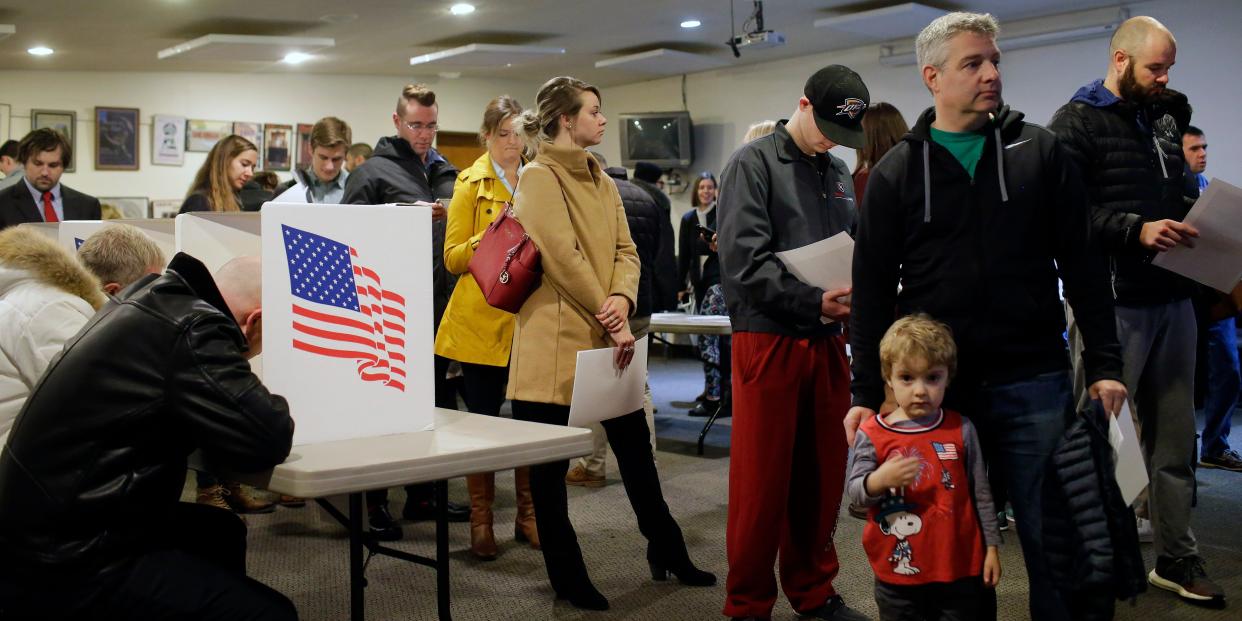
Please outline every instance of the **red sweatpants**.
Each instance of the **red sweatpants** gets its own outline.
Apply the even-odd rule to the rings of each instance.
[[[781,585],[795,611],[808,611],[821,605],[835,593],[832,582],[839,568],[833,537],[843,492],[847,454],[842,420],[849,407],[849,370],[842,338],[797,338],[767,333],[739,332],[732,335],[733,411],[727,533],[728,576],[725,616],[770,616],[777,596],[773,568],[779,551]]]

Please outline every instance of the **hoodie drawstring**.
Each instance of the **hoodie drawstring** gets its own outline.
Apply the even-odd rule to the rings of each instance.
[[[925,204],[924,223],[929,223],[931,220],[931,185],[930,166],[929,162],[930,158],[930,141],[923,141],[923,167],[924,189]]]
[[[1163,175],[1166,180],[1169,176],[1165,162],[1165,154],[1162,149],[1157,138],[1153,134],[1153,141],[1158,155]]]
[[[998,173],[998,179],[1000,187],[1002,202],[1008,202],[1007,185],[1006,187],[1003,159],[1003,145],[1001,141],[1001,133],[998,125],[994,130],[996,146]]]

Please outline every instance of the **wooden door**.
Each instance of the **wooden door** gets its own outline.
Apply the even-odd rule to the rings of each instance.
[[[469,132],[452,132],[442,131],[437,134],[436,150],[459,170],[464,170],[472,165],[486,150],[479,142],[477,134]]]

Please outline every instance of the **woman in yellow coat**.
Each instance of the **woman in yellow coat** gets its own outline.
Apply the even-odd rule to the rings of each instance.
[[[585,149],[601,142],[606,120],[600,112],[599,89],[572,78],[559,76],[543,84],[537,95],[536,110],[524,112],[514,126],[539,153],[524,171],[514,202],[514,213],[540,251],[544,278],[517,314],[507,393],[516,419],[559,425],[567,425],[577,351],[612,346],[617,367],[626,368],[634,356],[634,338],[628,326],[639,279],[639,261],[616,186]],[[642,409],[602,422],[642,533],[648,540],[647,557],[654,580],[664,580],[671,571],[684,585],[707,586],[715,583],[715,575],[695,568],[688,555],[682,534],[663,497]],[[568,513],[565,480],[568,460],[531,467],[531,482],[546,568],[555,593],[581,609],[605,610],[609,603],[590,581]]]
[[[515,315],[488,305],[477,283],[468,271],[469,262],[484,232],[510,201],[521,170],[523,142],[513,129],[513,121],[523,111],[519,103],[508,95],[502,95],[488,103],[479,136],[488,149],[472,166],[459,174],[448,210],[444,246],[444,263],[448,271],[460,276],[445,311],[435,341],[435,354],[460,362],[463,373],[463,394],[467,409],[472,413],[497,416],[504,401]],[[493,530],[494,472],[469,475],[467,481],[471,502],[471,553],[480,559],[493,560],[498,552]],[[536,550],[540,547],[529,483],[529,467],[515,469],[517,505],[515,535],[518,540],[528,540]]]

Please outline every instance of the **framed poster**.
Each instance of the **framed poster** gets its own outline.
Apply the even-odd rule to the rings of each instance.
[[[54,129],[66,137],[71,149],[75,155],[77,151],[76,142],[76,113],[72,111],[47,110],[31,109],[31,130],[46,128]],[[70,159],[65,172],[76,172],[76,157]]]
[[[138,170],[140,166],[139,159],[139,108],[114,108],[96,106],[95,111],[95,143],[96,149],[95,166],[96,170]]]
[[[98,197],[101,204],[102,219],[145,219],[150,217],[148,197]]]
[[[254,143],[259,153],[263,154],[263,125],[258,123],[240,122],[234,122],[232,132],[234,134],[247,139]]]
[[[151,218],[176,218],[185,199],[156,199],[151,202]]]
[[[186,117],[157,114],[153,116],[152,129],[152,164],[180,166],[184,164],[185,143],[186,135]]]
[[[313,158],[313,150],[311,146],[311,136],[313,128],[313,124],[297,124],[299,152],[298,150],[297,167],[303,169],[310,166]]]
[[[232,133],[232,123],[225,121],[213,121],[192,119],[187,122],[186,141],[186,151],[197,152],[208,152],[218,141]]]
[[[294,136],[292,125],[266,124],[264,128],[264,146],[263,169],[268,170],[287,171],[291,170],[291,159]]]

